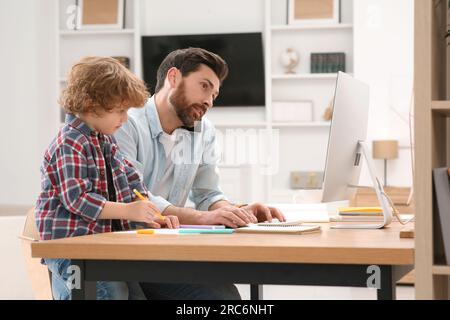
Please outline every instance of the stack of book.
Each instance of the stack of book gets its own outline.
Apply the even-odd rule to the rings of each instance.
[[[347,207],[345,208],[339,208],[337,211],[337,216],[331,219],[332,221],[349,222],[383,222],[383,213],[381,207]],[[407,214],[401,214],[400,217],[402,221],[407,221],[413,218],[413,215]],[[396,217],[393,218],[396,219]]]
[[[311,53],[311,73],[336,73],[339,71],[345,72],[345,53],[341,52],[335,53]]]

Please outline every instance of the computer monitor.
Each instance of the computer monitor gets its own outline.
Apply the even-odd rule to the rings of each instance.
[[[390,223],[392,219],[392,210],[387,196],[384,192],[383,188],[375,174],[374,167],[365,143],[367,131],[369,108],[369,86],[340,71],[337,77],[333,107],[333,112],[327,152],[323,188],[322,202],[331,202],[353,199],[358,185],[363,158],[365,158],[377,196],[383,211],[384,219],[383,224],[354,225],[349,224],[333,226],[341,228],[380,228]]]

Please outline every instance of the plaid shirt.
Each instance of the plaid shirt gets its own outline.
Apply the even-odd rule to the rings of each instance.
[[[98,219],[98,218],[108,198],[107,176],[105,162],[105,155],[110,161],[117,202],[129,203],[133,201],[133,189],[135,188],[144,194],[148,193],[133,165],[126,160],[118,149],[114,137],[100,134],[90,129],[84,122],[72,115],[67,115],[65,123],[45,153],[41,169],[41,192],[38,198],[35,211],[37,225],[41,239],[46,240],[85,235],[97,233],[111,232],[111,219]],[[120,220],[123,230],[134,228],[137,224],[126,220]],[[100,146],[101,142],[105,143],[104,157]]]

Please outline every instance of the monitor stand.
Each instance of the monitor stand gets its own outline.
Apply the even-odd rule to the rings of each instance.
[[[340,229],[379,229],[389,225],[392,221],[393,214],[391,205],[388,196],[385,192],[383,187],[376,175],[374,165],[370,156],[369,150],[365,141],[359,141],[356,156],[361,158],[361,154],[365,158],[367,163],[370,176],[381,208],[383,213],[383,222],[374,224],[354,224],[349,222],[338,224],[332,225],[331,228]],[[358,163],[361,159],[357,159]]]

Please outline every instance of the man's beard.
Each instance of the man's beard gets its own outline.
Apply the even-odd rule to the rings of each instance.
[[[169,101],[173,106],[178,117],[184,126],[190,128],[194,127],[195,122],[201,120],[206,111],[206,108],[200,104],[196,103],[190,104],[189,105],[187,100],[184,82],[181,82],[178,88],[175,89],[173,94],[169,97]],[[200,115],[198,119],[193,111],[197,109],[202,110]]]

